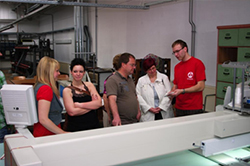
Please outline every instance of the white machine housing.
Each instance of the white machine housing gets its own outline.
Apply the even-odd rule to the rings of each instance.
[[[18,85],[6,84],[2,86],[1,93],[4,110],[5,116],[7,124],[11,125],[15,125],[17,127],[24,127],[32,125],[38,121],[35,101],[34,90],[32,85]]]

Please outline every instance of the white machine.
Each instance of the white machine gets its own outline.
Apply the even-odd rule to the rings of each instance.
[[[5,137],[5,166],[12,166],[18,165],[23,166],[65,166],[72,165],[76,166],[89,165],[93,166],[108,165],[135,165],[139,166],[146,165],[163,165],[174,166],[178,165],[193,166],[206,166],[229,165],[228,160],[230,160],[230,166],[245,166],[250,165],[250,116],[243,116],[239,112],[223,109],[214,112],[162,120],[142,123],[91,130],[50,136],[34,138],[29,138],[22,134],[9,135]],[[237,154],[243,151],[245,155],[239,156],[227,151],[228,150],[237,149]],[[226,156],[229,158],[226,162],[222,162],[221,158]],[[192,148],[192,152],[186,151]],[[224,153],[221,155],[215,155],[219,153]]]
[[[15,125],[15,127],[18,131],[19,133],[23,133],[28,137],[33,138],[33,135],[28,131],[27,126],[31,126],[38,121],[37,113],[36,108],[35,101],[34,90],[32,85],[22,85],[4,84],[1,90],[2,101],[4,109],[5,116],[7,124],[11,125]]]
[[[142,160],[195,148],[193,145],[197,145],[201,147],[202,152],[205,156],[214,154],[223,151],[236,148],[246,147],[250,145],[250,117],[240,116],[238,113],[230,111],[221,111],[216,112],[171,119],[127,125],[122,126],[105,128],[59,135],[42,137],[30,139],[20,134],[6,136],[5,141],[5,166],[19,165],[50,166],[58,165],[62,166],[75,165],[73,166],[82,165],[125,165],[129,163]]]

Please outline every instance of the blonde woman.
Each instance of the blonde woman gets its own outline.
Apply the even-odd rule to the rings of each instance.
[[[59,70],[60,66],[58,61],[54,59],[44,56],[39,62],[37,68],[37,79],[34,88],[35,95],[38,114],[38,123],[34,124],[33,133],[34,137],[46,136],[48,135],[61,134],[66,132],[61,129],[61,127],[60,123],[62,119],[62,115],[61,114],[63,110],[63,107],[59,99],[59,92],[57,88],[56,83],[57,78],[60,74]]]

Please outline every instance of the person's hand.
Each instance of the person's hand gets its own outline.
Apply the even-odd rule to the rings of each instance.
[[[140,121],[141,113],[141,111],[138,111],[137,116],[138,117],[136,117],[138,121]]]
[[[183,89],[176,89],[174,90],[169,92],[167,95],[170,99],[174,99],[172,98],[176,97],[183,92]]]
[[[159,113],[160,109],[151,107],[149,110],[150,112],[155,113],[153,114]]]
[[[81,104],[83,103],[75,102],[74,103],[74,107],[77,108],[81,108]]]
[[[112,125],[115,126],[120,126],[121,124],[121,122],[120,117],[114,117],[113,122],[112,120]]]
[[[158,108],[154,108],[156,109],[156,113],[159,113],[161,110],[161,108],[157,107]]]

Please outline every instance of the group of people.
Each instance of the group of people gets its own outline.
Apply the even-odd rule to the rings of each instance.
[[[36,98],[38,115],[38,123],[34,124],[33,131],[34,137],[47,136],[47,135],[60,134],[91,129],[99,128],[99,122],[96,109],[100,108],[102,105],[101,98],[96,89],[94,85],[90,82],[82,82],[82,79],[85,73],[85,64],[84,60],[80,58],[76,58],[71,61],[70,68],[71,74],[73,79],[70,85],[64,88],[63,93],[63,101],[65,108],[67,112],[65,116],[65,123],[62,128],[61,124],[63,107],[61,102],[59,93],[56,82],[58,77],[60,74],[59,70],[60,66],[59,62],[57,60],[44,56],[39,62],[37,68],[37,80],[34,86],[35,98]]]
[[[133,74],[136,67],[136,60],[133,54],[127,53],[116,55],[113,60],[113,64],[115,71],[104,81],[104,92],[103,97],[105,110],[107,113],[109,123],[113,126],[116,126],[140,122],[151,121],[168,118],[176,116],[182,116],[202,113],[203,109],[202,92],[205,86],[206,77],[204,64],[199,60],[191,56],[188,52],[188,46],[183,40],[177,40],[172,45],[173,55],[180,61],[175,67],[173,84],[172,88],[168,77],[157,70],[156,61],[152,58],[148,58],[143,61],[143,69],[147,74],[139,78],[137,85],[135,85],[133,80],[130,76]],[[59,99],[60,97],[56,82],[59,75],[60,64],[57,60],[47,57],[43,57],[39,62],[37,68],[37,79],[34,88],[38,114],[38,123],[34,124],[33,133],[34,137],[65,133],[91,129],[99,128],[100,126],[96,110],[102,106],[102,100],[95,87],[91,82],[81,82],[85,72],[85,63],[83,59],[77,58],[71,61],[70,67],[71,73],[73,79],[70,85],[64,88],[63,93],[63,100],[66,112],[65,123],[62,129],[61,125],[63,106]],[[172,101],[174,98],[176,111],[173,114]]]
[[[182,40],[176,40],[172,45],[173,54],[180,62],[175,67],[173,84],[172,89],[169,79],[166,75],[159,72],[156,67],[157,67],[155,60],[150,57],[144,60],[142,65],[146,75],[140,77],[136,86],[135,85],[130,75],[132,75],[136,67],[136,61],[134,56],[129,53],[124,53],[120,55],[114,56],[113,65],[117,66],[116,70],[105,82],[105,102],[106,100],[105,108],[110,115],[109,119],[111,119],[111,125],[115,126],[139,122],[151,121],[169,118],[176,116],[176,117],[189,115],[203,113],[203,97],[202,92],[205,86],[206,77],[204,64],[198,59],[191,56],[188,52],[188,45]],[[172,106],[173,100],[174,98],[176,111],[174,113]],[[118,64],[114,63],[117,56],[119,56]]]

